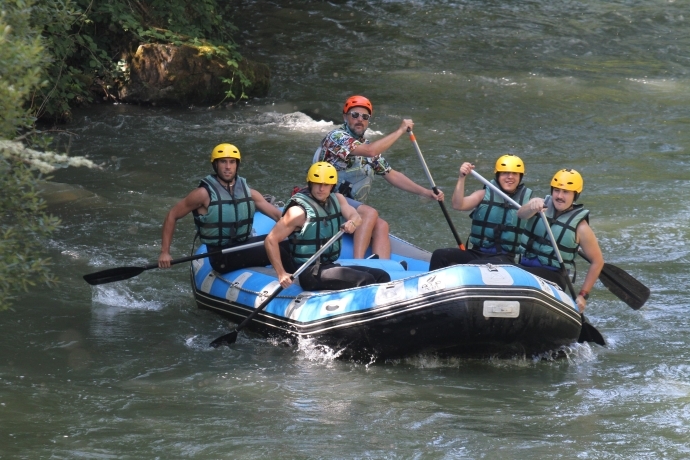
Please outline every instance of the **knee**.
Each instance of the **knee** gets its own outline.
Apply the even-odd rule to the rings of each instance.
[[[359,213],[363,220],[368,221],[375,221],[378,217],[378,211],[372,207],[365,205],[361,205],[357,208],[357,212]]]
[[[432,271],[439,268],[443,267],[443,263],[445,258],[443,257],[443,253],[441,249],[436,249],[438,250],[433,251],[432,255],[430,259],[429,270]]]
[[[375,225],[375,229],[377,232],[381,232],[387,234],[389,233],[389,226],[388,222],[381,218],[378,218]]]

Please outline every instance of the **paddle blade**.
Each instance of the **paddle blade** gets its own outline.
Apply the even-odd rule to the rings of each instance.
[[[119,267],[117,268],[109,269],[94,273],[88,274],[83,276],[84,280],[91,285],[99,285],[128,279],[138,275],[146,269],[145,267]]]
[[[235,330],[212,341],[209,346],[213,348],[217,348],[223,345],[229,346],[237,341],[238,333],[237,328]]]
[[[585,319],[584,315],[582,315],[582,327],[580,335],[578,339],[578,343],[589,342],[595,343],[602,346],[606,346],[605,340],[601,333],[590,323]]]
[[[614,265],[605,263],[603,268],[598,278],[604,285],[608,289],[615,295],[629,305],[632,309],[637,310],[641,308],[650,296],[650,289],[644,285],[625,271]]]

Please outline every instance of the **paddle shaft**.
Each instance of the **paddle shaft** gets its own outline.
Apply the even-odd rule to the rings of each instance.
[[[566,271],[562,257],[547,219],[543,211],[538,212],[545,226],[552,246],[554,250],[560,265],[562,273],[566,279],[569,290],[574,300],[577,297],[571,280]],[[480,174],[473,170],[471,174],[481,182],[498,194],[507,202],[518,209],[522,206],[511,198],[498,187],[485,179]]]
[[[133,267],[121,267],[109,269],[85,275],[83,277],[86,282],[92,285],[98,285],[128,279],[136,276],[147,270],[159,268],[158,263],[152,263],[145,266]],[[213,255],[222,254],[243,250],[259,246],[264,244],[263,240],[265,235],[262,240],[221,250],[198,254],[177,259],[171,260],[171,265],[182,263],[208,257]]]
[[[430,183],[433,192],[437,195],[439,194],[439,190],[435,184],[424,158],[412,130],[408,130],[410,138],[413,145],[428,179]],[[459,248],[465,251],[465,247],[460,238],[447,210],[443,201],[438,201],[447,222]]]
[[[326,249],[327,249],[344,234],[344,230],[341,230],[335,235],[300,267],[289,278],[293,280],[298,277],[301,273],[314,263]],[[243,328],[257,316],[268,304],[272,300],[285,288],[279,286],[272,294],[241,323],[236,327],[235,332],[239,332]]]
[[[569,276],[565,268],[562,257],[559,250],[547,219],[543,211],[540,211],[540,215],[543,221],[553,248],[557,256],[560,266],[561,273],[566,280],[568,288],[573,299],[576,299],[575,289]],[[584,314],[581,314],[582,326],[582,331],[578,341],[592,341],[602,346],[606,345],[604,338],[598,330],[586,320]],[[471,173],[472,175],[501,196],[504,200],[519,209],[521,206],[506,194],[499,188],[485,179],[480,174],[473,170]]]
[[[257,241],[255,242],[228,248],[218,251],[209,252],[181,258],[172,260],[170,263],[172,265],[195,260],[211,256],[213,255],[230,253],[261,246],[264,244],[263,238],[261,241]],[[153,263],[146,266],[145,269],[150,269],[158,267],[158,263]]]
[[[641,308],[648,298],[650,294],[649,288],[640,282],[631,275],[622,269],[614,265],[605,262],[599,277],[603,284],[614,294],[635,310]],[[519,209],[520,205],[513,200],[501,190],[489,182],[473,170],[472,175],[479,180],[492,189],[515,207]],[[580,250],[578,253],[585,261],[591,263],[590,259]]]
[[[561,275],[565,278],[572,297],[576,301],[577,296],[573,285],[564,263],[546,216],[543,211],[539,212],[550,239],[553,248],[557,256],[560,266]],[[592,341],[602,346],[606,346],[605,340],[599,331],[587,321],[583,313],[581,311],[582,328],[580,336],[578,339],[579,342],[588,341]]]
[[[540,215],[549,236],[553,248],[557,256],[560,266],[560,270],[562,275],[565,279],[573,299],[576,300],[577,296],[573,285],[564,263],[548,221],[543,211],[540,211]],[[582,327],[581,333],[578,342],[591,341],[602,346],[606,346],[605,340],[600,332],[586,320],[584,313],[581,313]]]
[[[552,247],[557,257],[559,263],[562,276],[566,279],[567,285],[570,291],[572,298],[576,300],[577,295],[569,275],[567,272],[562,256],[558,247],[545,213],[544,213],[542,209],[539,213],[549,237]]]
[[[230,344],[235,342],[238,333],[246,326],[262,311],[266,308],[266,307],[284,288],[279,285],[268,298],[265,299],[260,305],[231,332],[214,340],[209,346],[216,347],[224,343]],[[293,273],[289,278],[293,280],[298,277],[301,273],[312,265],[320,256],[328,248],[344,234],[344,230],[341,230],[330,239],[312,256]]]

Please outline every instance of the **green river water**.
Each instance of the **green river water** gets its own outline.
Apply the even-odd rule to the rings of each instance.
[[[690,323],[686,287],[689,283],[690,157],[690,12],[687,1],[534,1],[430,1],[238,2],[238,40],[246,56],[271,66],[272,86],[269,97],[230,109],[179,109],[108,105],[77,112],[58,143],[105,166],[102,170],[68,169],[55,173],[50,211],[63,219],[63,227],[46,246],[62,284],[51,290],[41,287],[19,298],[14,312],[3,312],[0,327],[0,458],[209,458],[340,458],[499,459],[526,458],[599,459],[681,459],[690,458]],[[573,344],[564,360],[548,361],[521,355],[512,359],[441,359],[430,355],[371,365],[341,361],[306,342],[294,348],[247,333],[231,348],[209,350],[208,342],[228,331],[228,322],[195,307],[186,267],[148,271],[128,281],[90,287],[81,275],[111,267],[146,264],[158,258],[161,223],[168,209],[209,173],[208,153],[215,144],[231,141],[243,152],[242,173],[254,188],[284,200],[302,180],[316,146],[334,124],[309,118],[305,113],[337,118],[345,98],[360,92],[373,101],[372,139],[394,130],[404,116],[414,118],[417,139],[437,185],[451,194],[461,162],[473,161],[482,175],[490,178],[494,160],[505,152],[519,155],[526,162],[528,185],[543,195],[554,172],[566,166],[578,169],[586,179],[582,199],[607,261],[626,270],[653,290],[644,308],[635,312],[597,283],[589,301],[587,316],[608,340],[608,347]],[[453,237],[437,204],[399,191],[378,180],[369,201],[391,225],[391,232],[427,250],[454,245]],[[403,136],[385,156],[393,167],[425,186],[427,181],[411,143]],[[191,217],[178,222],[172,257],[186,256],[193,236]],[[451,211],[463,239],[469,230],[468,214]],[[467,180],[471,191],[481,187],[477,181]]]

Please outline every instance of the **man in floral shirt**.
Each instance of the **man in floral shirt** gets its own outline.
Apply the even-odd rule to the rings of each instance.
[[[338,171],[338,182],[336,190],[345,196],[363,218],[363,222],[354,235],[354,258],[363,258],[371,241],[372,252],[384,259],[390,258],[389,224],[379,217],[375,209],[362,203],[368,196],[374,175],[380,175],[389,183],[402,190],[442,202],[444,198],[443,191],[437,195],[431,190],[418,185],[402,173],[393,169],[381,155],[385,151],[402,135],[413,129],[414,124],[411,119],[404,119],[398,129],[382,138],[372,142],[363,137],[374,109],[371,102],[363,96],[351,96],[345,103],[343,110],[344,124],[326,135],[314,156],[314,161],[325,161],[331,163]]]

